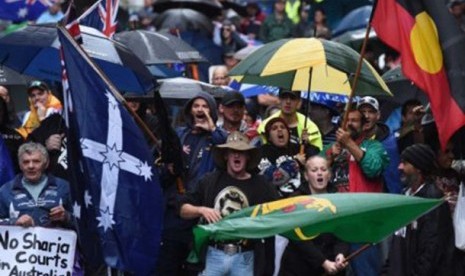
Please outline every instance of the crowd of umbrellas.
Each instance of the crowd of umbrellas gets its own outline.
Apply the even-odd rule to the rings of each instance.
[[[83,48],[122,93],[128,93],[145,95],[158,88],[163,99],[189,99],[197,92],[204,91],[220,98],[229,88],[216,88],[208,84],[181,77],[182,73],[174,69],[176,64],[210,64],[209,60],[180,37],[165,31],[132,30],[116,33],[112,39],[108,38],[99,31],[89,27],[81,26]],[[247,86],[259,87],[251,94],[246,92],[245,96],[254,96],[260,93],[266,93],[281,88],[347,96],[351,91],[359,56],[355,50],[341,43],[310,38],[283,39],[262,46],[249,46],[236,53],[237,59],[242,60],[230,73],[233,78]],[[0,84],[8,85],[23,84],[34,78],[50,81],[61,81],[61,68],[56,25],[29,25],[0,37]],[[399,85],[412,91],[413,94],[402,93],[408,97],[424,94],[417,88],[404,78],[399,69],[394,73],[389,72],[382,79],[370,64],[364,60],[355,93],[359,96],[370,95],[378,96],[390,110],[401,105],[405,97],[392,97],[389,87],[396,96]],[[208,10],[212,14],[203,14],[210,18],[221,12],[221,6],[215,1],[188,1],[196,4],[171,7],[178,1],[158,1],[155,10],[164,13],[174,11],[187,10],[197,12]],[[334,33],[342,34],[362,28],[366,17],[370,14],[371,6],[367,6],[355,10],[347,16]],[[274,90],[264,87],[274,87]],[[171,79],[163,81],[166,77]]]

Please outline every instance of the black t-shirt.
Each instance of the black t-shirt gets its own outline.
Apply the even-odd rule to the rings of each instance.
[[[277,200],[279,197],[276,191],[268,181],[262,176],[254,175],[249,179],[243,180],[238,180],[231,177],[228,173],[218,171],[206,175],[199,182],[198,188],[194,191],[188,193],[180,200],[180,205],[187,203],[197,206],[203,206],[217,209],[224,216],[241,209],[251,206],[275,200]]]

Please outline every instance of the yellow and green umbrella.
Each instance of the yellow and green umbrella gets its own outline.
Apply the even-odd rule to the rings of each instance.
[[[239,82],[275,86],[297,91],[314,91],[338,94],[349,95],[351,91],[351,82],[355,74],[360,56],[356,51],[345,45],[331,41],[312,38],[297,38],[293,39],[284,39],[269,43],[255,51],[233,68],[229,74]],[[381,77],[368,62],[364,59],[355,93],[357,96],[390,94],[389,89]]]

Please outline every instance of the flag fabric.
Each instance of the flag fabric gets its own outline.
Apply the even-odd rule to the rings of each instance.
[[[117,23],[117,16],[119,5],[119,0],[100,0],[89,8],[88,10],[79,17],[80,24],[94,28],[99,30],[103,33],[108,37],[112,38],[116,31]]]
[[[14,178],[14,173],[12,161],[9,151],[4,142],[2,137],[0,135],[0,186]]]
[[[102,260],[110,267],[140,275],[149,275],[155,269],[160,241],[162,222],[162,196],[157,172],[152,169],[153,162],[151,153],[141,131],[127,111],[111,92],[113,88],[85,53],[61,26],[58,30],[67,77],[68,89],[65,93],[65,109],[68,125],[67,142],[70,180],[74,200],[73,213],[78,223],[82,250],[87,261],[97,266]]]
[[[79,24],[77,13],[74,2],[73,0],[70,1],[68,8],[64,16],[64,23],[66,28],[75,41],[79,44],[83,43],[80,29]]]
[[[411,80],[420,88],[428,94],[436,124],[438,129],[440,141],[443,148],[454,133],[465,124],[465,56],[462,52],[465,48],[465,34],[461,31],[457,22],[448,10],[445,1],[429,0],[378,0],[373,15],[372,25],[376,31],[378,37],[401,54],[402,68],[404,75]]]
[[[349,242],[362,243],[377,243],[396,230],[442,203],[443,199],[427,199],[402,195],[369,193],[355,193],[351,194],[325,194],[310,196],[298,196],[249,207],[234,213],[214,224],[202,225],[194,227],[194,240],[195,251],[190,257],[190,262],[196,262],[199,253],[209,240],[220,241],[224,240],[255,239],[265,238],[279,234],[293,240],[306,240],[313,239],[321,233],[332,233],[340,239]]]
[[[16,22],[33,21],[37,19],[47,8],[53,5],[57,1],[51,0],[0,0],[0,19],[9,20]]]

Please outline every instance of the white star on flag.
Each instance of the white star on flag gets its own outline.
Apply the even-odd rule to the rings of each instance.
[[[81,206],[76,202],[78,201],[75,201],[73,207],[73,216],[78,219],[82,218],[81,217]]]
[[[85,190],[84,199],[85,204],[86,208],[87,208],[92,205],[92,198],[88,190]]]
[[[101,214],[97,219],[99,222],[98,226],[103,227],[105,232],[112,227],[115,222],[113,219],[114,209],[119,180],[119,174],[121,170],[143,177],[146,182],[152,178],[151,166],[145,161],[143,161],[123,151],[123,142],[122,119],[118,103],[113,95],[108,90],[105,95],[108,99],[108,132],[105,145],[96,141],[85,138],[81,139],[81,147],[83,156],[102,163],[101,190],[99,209]],[[85,203],[87,208],[91,203],[88,191],[86,189],[85,198]]]

